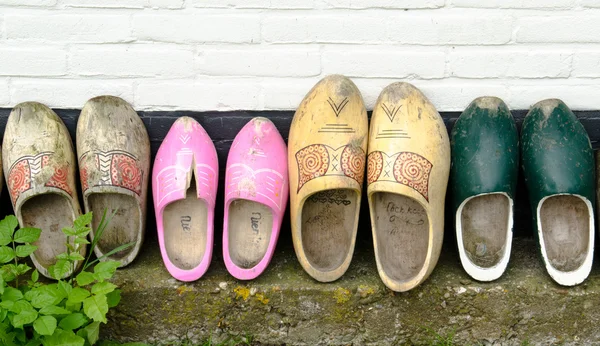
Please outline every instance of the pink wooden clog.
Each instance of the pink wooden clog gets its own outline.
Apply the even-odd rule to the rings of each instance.
[[[214,210],[218,181],[218,160],[216,151],[212,141],[200,124],[190,117],[181,117],[174,123],[157,153],[153,169],[152,180],[153,194],[157,225],[159,244],[166,268],[173,277],[181,281],[193,281],[198,279],[207,271],[212,255],[214,227]]]
[[[253,119],[245,125],[235,138],[228,156],[225,185],[225,200],[223,238],[223,255],[226,266],[230,274],[239,279],[244,280],[254,279],[263,272],[271,260],[278,238],[284,212],[286,208],[289,190],[288,186],[287,149],[283,139],[274,125],[269,119],[259,117]]]

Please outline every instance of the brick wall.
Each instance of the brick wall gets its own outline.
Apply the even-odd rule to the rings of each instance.
[[[600,109],[600,0],[154,0],[0,0],[0,107],[9,107],[26,100],[37,100],[59,108],[80,108],[88,98],[101,94],[122,96],[140,110],[278,110],[295,108],[312,85],[325,74],[340,73],[351,76],[363,93],[367,106],[371,108],[381,89],[392,81],[407,80],[423,89],[440,111],[462,110],[474,97],[486,94],[502,97],[513,109],[525,109],[542,98],[559,97],[574,109]]]

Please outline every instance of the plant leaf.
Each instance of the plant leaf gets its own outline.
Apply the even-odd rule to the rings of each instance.
[[[117,286],[109,282],[100,282],[94,285],[93,285],[91,290],[92,294],[105,294],[105,295],[113,291],[117,288]]]
[[[91,345],[93,345],[98,341],[100,328],[100,322],[92,322],[92,323],[85,327],[84,329],[86,330],[87,334],[88,341],[89,341]]]
[[[53,334],[55,330],[57,325],[57,321],[54,317],[50,316],[40,316],[34,321],[33,326],[35,331],[41,335],[51,335]]]
[[[22,275],[26,273],[32,268],[27,265],[22,263],[18,265],[16,268],[16,272],[17,270],[18,275]]]
[[[77,227],[85,227],[91,223],[92,222],[93,214],[92,212],[88,212],[88,213],[80,215],[74,222],[74,226]]]
[[[91,262],[90,263],[89,265],[102,261],[102,260],[111,256],[116,253],[120,252],[130,247],[134,246],[137,242],[129,242],[131,243],[124,244],[117,247]]]
[[[80,238],[78,237],[74,239],[74,243],[79,244],[90,244],[90,242],[85,238]]]
[[[38,346],[42,345],[42,344],[41,340],[35,339],[33,339],[29,341],[25,346]]]
[[[71,284],[66,281],[62,280],[59,280],[57,286],[59,290],[65,297],[69,296],[73,288]]]
[[[67,260],[73,261],[73,262],[77,261],[81,261],[85,259],[79,252],[75,252],[68,255]]]
[[[77,288],[73,288],[73,289],[68,297],[67,303],[74,304],[83,302],[86,298],[90,296],[90,292],[84,288],[76,287]]]
[[[15,253],[13,249],[7,246],[0,246],[0,262],[3,263],[7,263],[13,260],[15,256]]]
[[[120,265],[120,262],[116,261],[104,261],[106,262],[101,262],[95,265],[94,270],[94,275],[96,279],[96,280],[101,281],[112,277],[114,274],[116,270]]]
[[[93,273],[82,271],[76,277],[77,284],[80,286],[85,286],[90,284],[95,281],[95,278]]]
[[[36,249],[37,251],[37,246],[31,245],[20,245],[16,247],[16,256],[21,258],[26,257],[33,253]]]
[[[39,313],[43,315],[66,315],[71,313],[67,310],[61,307],[53,305],[51,305],[43,308],[39,310]]]
[[[121,299],[121,291],[118,289],[115,290],[107,294],[107,301],[109,308],[111,308],[116,307],[119,303]]]
[[[5,220],[1,220],[3,221],[0,221],[0,245],[5,246],[11,243],[12,242],[12,238],[13,230],[6,226]]]
[[[10,287],[6,287],[5,290],[4,294],[2,294],[1,298],[2,302],[7,301],[15,301],[19,300],[23,298],[23,294],[20,290]]]
[[[33,310],[24,310],[14,316],[12,321],[12,325],[16,328],[21,328],[26,324],[28,324],[34,322],[38,316],[38,315],[37,311]]]
[[[53,335],[47,336],[44,339],[44,346],[84,346],[85,341],[86,340],[76,335],[71,331],[65,331],[58,328]]]
[[[18,314],[25,311],[34,311],[33,307],[30,303],[25,300],[19,300],[14,303],[11,309],[9,309],[10,311],[15,313]]]
[[[65,306],[66,309],[72,312],[76,312],[81,311],[82,305],[82,303],[71,303],[68,301],[66,301]]]
[[[55,305],[60,302],[56,296],[48,293],[49,292],[43,292],[32,298],[31,303],[35,308],[40,309],[51,305]]]
[[[0,245],[4,246],[9,244],[12,240],[14,231],[18,225],[18,219],[13,215],[7,215],[4,219],[0,221]]]
[[[88,320],[84,314],[77,312],[76,313],[72,313],[69,315],[63,318],[59,323],[59,327],[65,330],[73,330],[79,328],[88,322]]]
[[[86,298],[83,303],[84,312],[89,318],[97,322],[107,323],[106,316],[108,309],[107,299],[105,295],[99,294]]]
[[[54,279],[58,280],[64,278],[71,270],[71,263],[67,260],[63,259],[59,259],[55,264],[49,267],[49,272]]]
[[[27,228],[22,228],[16,231],[14,235],[14,241],[17,243],[32,243],[38,240],[40,236],[41,232],[41,229],[35,228],[25,227]]]

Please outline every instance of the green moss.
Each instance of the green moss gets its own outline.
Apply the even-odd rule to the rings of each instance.
[[[342,304],[347,302],[349,301],[351,297],[351,292],[348,290],[340,287],[335,290],[333,294],[334,298],[338,304]]]

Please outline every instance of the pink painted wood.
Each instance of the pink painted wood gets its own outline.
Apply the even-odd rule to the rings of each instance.
[[[193,281],[205,274],[211,261],[214,235],[214,210],[218,181],[218,158],[213,142],[199,123],[192,118],[182,117],[175,122],[158,150],[153,169],[152,184],[159,243],[164,263],[170,274],[175,278],[182,281]],[[195,258],[191,258],[193,253],[197,254]]]
[[[223,238],[223,255],[226,266],[231,275],[239,279],[246,280],[254,279],[264,271],[271,260],[278,238],[283,217],[287,204],[289,190],[287,160],[287,148],[283,139],[272,122],[265,118],[254,118],[240,130],[234,141],[228,156],[225,185],[225,200]],[[272,224],[265,224],[259,230],[258,221],[269,223],[272,218]],[[236,261],[236,257],[248,259]],[[236,209],[236,214],[232,214],[232,209]],[[243,203],[249,201],[255,203]],[[244,242],[236,244],[232,242]]]

